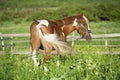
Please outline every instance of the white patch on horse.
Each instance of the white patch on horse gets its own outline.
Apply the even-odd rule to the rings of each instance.
[[[39,23],[36,27],[39,34],[39,37],[42,39],[44,39],[44,37],[40,29],[41,28],[44,26],[39,22]]]
[[[37,59],[36,51],[35,49],[32,53],[32,58],[34,62],[35,66],[39,66],[39,63]]]
[[[60,39],[58,35],[56,34],[46,34],[42,35],[44,34],[42,33],[40,28],[42,28],[44,26],[39,23],[36,27],[39,34],[40,40],[41,38],[43,42],[43,40],[50,42],[59,41]]]
[[[62,32],[64,28],[65,27],[61,27]]]
[[[62,32],[65,26],[64,24],[61,28]]]
[[[65,38],[65,35],[63,31],[62,33]]]
[[[77,24],[77,20],[76,17],[72,25],[75,26],[77,26],[78,22]]]
[[[57,41],[60,40],[59,36],[56,34],[48,34],[44,35],[45,39],[49,42]]]
[[[40,23],[35,27],[40,28],[42,27]]]
[[[45,25],[47,28],[49,24],[48,20],[38,20],[40,26],[41,25]]]

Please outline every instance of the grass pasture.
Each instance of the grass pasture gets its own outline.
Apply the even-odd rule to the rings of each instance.
[[[115,47],[105,49],[104,47],[95,47],[92,45],[104,45],[105,38],[103,38],[102,41],[96,41],[94,40],[89,42],[83,41],[75,41],[75,49],[78,51],[77,54],[73,54],[69,56],[63,57],[60,59],[61,63],[60,67],[57,67],[56,63],[57,59],[58,59],[56,55],[52,55],[50,60],[47,65],[48,69],[49,67],[49,72],[45,74],[44,73],[42,65],[40,67],[36,68],[33,66],[33,62],[31,58],[27,56],[29,56],[29,54],[9,54],[9,51],[6,50],[6,54],[0,54],[0,80],[119,80],[120,76],[120,54],[119,56],[120,47]],[[119,33],[120,30],[119,25],[120,25],[119,21],[102,21],[100,22],[90,22],[90,27],[92,31],[93,34],[118,33]],[[1,33],[5,34],[7,33],[11,34],[12,33],[29,33],[29,27],[31,23],[31,21],[22,21],[18,22],[14,21],[6,21],[0,23],[1,28],[0,29]],[[119,45],[120,43],[120,41],[119,40],[117,41],[108,41],[110,45]],[[21,46],[25,45],[29,47],[29,43],[23,43],[25,44],[18,43],[14,44],[17,46]],[[38,57],[41,62],[41,64],[44,57],[44,54],[40,54]],[[14,38],[14,40],[20,40],[16,42],[18,42],[22,39],[23,40],[27,40],[30,38],[26,37],[28,38]],[[17,50],[18,52],[21,51],[28,50],[25,48],[24,50],[22,49]],[[118,38],[113,38],[115,39],[119,39],[119,36]]]
[[[82,1],[84,0],[72,0],[74,1],[68,0],[61,1],[59,0],[44,0],[46,1],[40,0],[36,1],[30,0],[29,1],[23,0],[20,1],[16,0],[10,1],[12,0],[0,0],[0,21],[11,21],[15,20],[20,21],[21,19],[29,21],[31,21],[35,19],[61,19],[65,17],[78,14],[83,13],[92,21],[106,20],[110,21],[115,20],[120,20],[120,10],[119,12],[120,7],[119,2],[120,4],[120,0],[91,0],[93,1],[88,0]]]
[[[47,65],[47,66],[49,69],[50,70],[46,73],[45,74],[42,67],[42,63],[40,67],[33,67],[33,63],[32,59],[27,56],[29,55],[21,54],[22,55],[16,54],[1,54],[0,57],[0,80],[119,80],[120,78],[120,55],[114,54],[96,54],[96,51],[101,49],[95,48],[94,47],[94,52],[91,52],[90,49],[82,48],[77,54],[73,54],[69,56],[64,57],[64,55],[60,60],[60,64],[62,64],[58,67],[56,64],[57,59],[58,59],[56,55],[52,55],[50,60]],[[40,54],[39,56],[39,60],[42,61],[44,56],[44,54]]]
[[[0,22],[0,33],[5,34],[20,33],[29,33],[31,23],[33,22],[31,21],[26,21],[22,20],[24,21],[17,21],[19,22],[13,21],[8,21]],[[120,26],[119,28],[120,24],[120,20],[116,21],[103,21],[93,22],[89,22],[90,27],[93,34],[106,34],[115,33],[119,33],[120,31]]]
[[[43,66],[42,62],[44,57],[44,54],[39,54],[39,61],[41,62],[41,66],[37,67],[34,67],[33,62],[33,61],[29,55],[29,54],[21,54],[23,53],[27,52],[26,51],[30,53],[29,42],[21,42],[29,40],[29,37],[14,37],[14,41],[15,45],[13,49],[13,54],[10,53],[10,47],[6,47],[5,51],[5,54],[0,54],[0,80],[120,80],[120,37],[111,38],[93,39],[92,41],[88,42],[87,42],[83,40],[75,40],[75,43],[74,48],[78,51],[77,54],[73,54],[68,56],[63,56],[60,60],[60,65],[59,67],[55,64],[58,59],[57,55],[52,54],[50,60],[46,66],[48,67],[49,71],[45,74],[43,70]],[[42,19],[55,20],[62,19],[69,16],[76,15],[81,13],[85,13],[86,18],[87,16],[90,22],[89,24],[92,32],[92,34],[105,34],[120,33],[120,0],[71,0],[39,0],[33,1],[35,0],[28,0],[30,1],[24,0],[19,1],[17,0],[0,0],[0,33],[5,34],[14,34],[25,33],[29,33],[30,26],[33,20]],[[111,46],[111,45],[115,45],[115,47],[112,47],[105,48],[105,40],[108,40],[108,44]],[[1,45],[0,47],[0,51],[3,53]],[[74,32],[76,36],[79,33],[75,32]],[[7,41],[4,43],[8,43],[11,41]],[[18,53],[16,52],[22,53],[20,54],[16,54]]]

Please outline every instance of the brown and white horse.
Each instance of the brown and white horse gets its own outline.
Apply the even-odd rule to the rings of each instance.
[[[31,24],[30,31],[30,40],[32,51],[32,56],[35,66],[38,66],[39,64],[37,56],[38,56],[38,52],[39,48],[44,49],[46,54],[43,62],[44,64],[49,60],[51,52],[53,48],[57,51],[58,55],[65,54],[63,53],[68,53],[73,50],[71,46],[70,46],[65,42],[66,40],[67,35],[71,33],[72,31],[76,30],[80,35],[87,40],[91,40],[91,33],[88,22],[88,19],[82,14],[83,15],[79,15],[68,17],[62,20],[39,20],[35,21]],[[48,68],[44,67],[45,70],[48,70],[46,69]]]

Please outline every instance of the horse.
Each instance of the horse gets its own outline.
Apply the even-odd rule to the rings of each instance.
[[[58,55],[61,55],[63,53],[68,53],[72,51],[74,49],[71,46],[66,43],[66,39],[67,35],[68,35],[75,30],[81,35],[83,36],[81,37],[87,39],[85,40],[90,40],[92,39],[91,34],[91,30],[90,30],[87,17],[86,18],[83,14],[79,14],[81,15],[78,15],[67,17],[61,20],[48,20],[44,19],[42,20],[37,20],[32,23],[30,27],[30,42],[32,50],[31,54],[34,62],[34,65],[37,66],[39,65],[39,62],[37,56],[38,56],[38,52],[39,48],[45,50],[45,56],[43,62],[44,65],[48,62],[49,58],[50,58],[51,52],[53,49],[54,48],[57,52]],[[47,71],[47,68],[44,66],[44,70]]]

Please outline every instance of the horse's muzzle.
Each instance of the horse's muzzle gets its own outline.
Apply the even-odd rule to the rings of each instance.
[[[92,40],[92,34],[87,32],[87,33],[84,34],[83,37],[85,39],[88,41]]]

